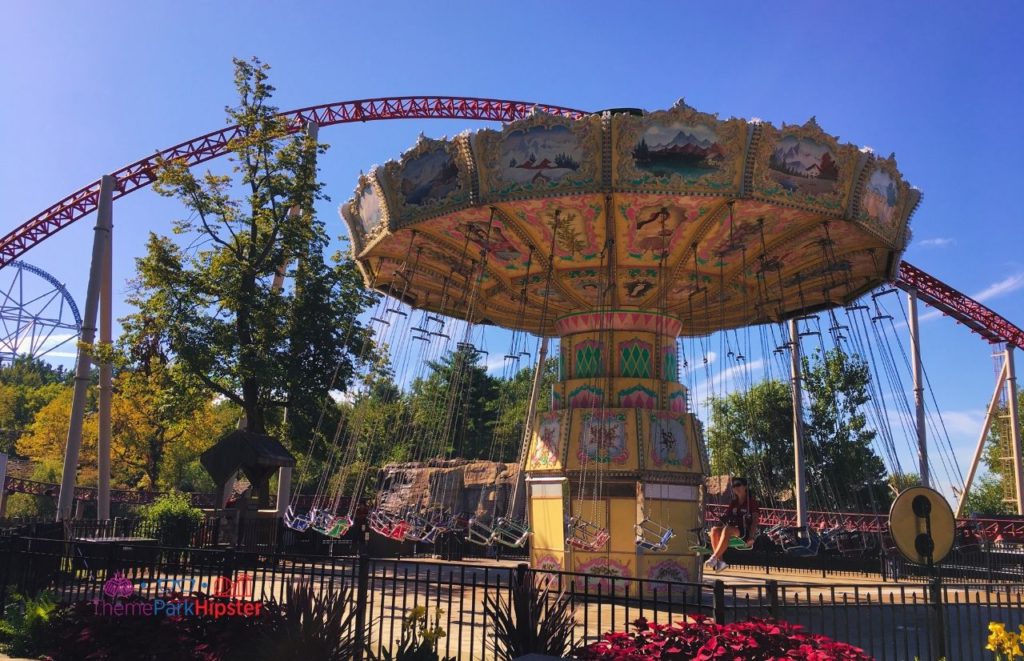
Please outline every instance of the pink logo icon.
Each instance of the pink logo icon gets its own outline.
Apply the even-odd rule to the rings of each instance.
[[[134,587],[130,580],[125,577],[122,573],[118,572],[104,583],[102,590],[105,595],[111,598],[117,598],[119,597],[126,598],[130,596],[134,593]]]

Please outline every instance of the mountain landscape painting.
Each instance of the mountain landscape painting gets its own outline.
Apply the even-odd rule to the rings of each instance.
[[[506,180],[520,185],[554,183],[579,170],[583,155],[583,150],[577,137],[568,127],[558,125],[554,126],[534,126],[522,131],[515,131],[509,134],[502,144],[500,159],[502,177]]]
[[[883,170],[876,170],[871,176],[867,183],[861,205],[862,215],[873,218],[882,223],[888,225],[893,223],[897,202],[897,189],[896,184],[890,175]]]
[[[445,149],[435,149],[409,161],[402,171],[401,184],[401,192],[407,204],[420,206],[440,201],[458,187],[458,165]]]
[[[372,185],[366,185],[359,199],[359,218],[364,234],[369,234],[380,224],[382,217],[382,207],[380,199]]]
[[[672,122],[650,126],[644,130],[632,153],[636,168],[661,177],[676,175],[688,180],[693,181],[718,169],[721,165],[725,155],[718,136],[712,128],[702,125]]]
[[[816,195],[835,192],[839,174],[834,155],[828,147],[809,139],[789,136],[781,139],[770,156],[769,163],[769,177],[788,191]]]

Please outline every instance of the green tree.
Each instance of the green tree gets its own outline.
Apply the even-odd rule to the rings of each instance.
[[[811,399],[806,413],[805,438],[808,450],[809,484],[818,505],[830,510],[834,507],[845,509],[877,508],[879,499],[889,499],[885,465],[871,446],[877,432],[868,428],[864,407],[870,400],[868,389],[871,377],[868,363],[858,356],[851,356],[838,349],[832,349],[823,354],[819,351],[803,359],[804,386]]]
[[[793,436],[792,403],[789,386],[779,381],[771,380],[753,385],[747,392],[736,392],[711,400],[711,422],[707,437],[711,456],[711,472],[716,475],[727,474],[747,476],[755,492],[772,499],[793,485],[794,467],[792,458]]]
[[[19,437],[27,431],[39,411],[71,384],[72,374],[62,367],[53,367],[40,359],[23,356],[17,358],[9,365],[0,366],[0,452],[12,452]]]
[[[415,380],[411,386],[410,401],[412,414],[413,436],[419,443],[443,453],[451,452],[456,456],[467,458],[487,458],[490,454],[497,414],[493,403],[498,399],[498,380],[490,376],[480,363],[480,355],[473,348],[461,348],[439,360],[427,363],[431,373],[425,378]]]
[[[965,502],[964,513],[968,515],[972,514],[991,515],[1001,515],[1012,514],[1016,511],[1004,497],[1003,477],[992,473],[988,473],[975,480]]]
[[[509,462],[517,460],[520,454],[532,386],[535,375],[535,365],[518,370],[510,379],[497,379],[498,396],[491,406],[495,416],[493,440],[494,450],[483,456],[497,461]],[[536,409],[537,413],[550,411],[552,386],[558,381],[558,358],[546,358]]]
[[[196,249],[179,247],[168,237],[150,235],[146,255],[137,262],[141,313],[166,330],[174,363],[213,393],[237,405],[244,412],[246,430],[261,433],[281,429],[299,452],[306,447],[320,407],[325,405],[335,367],[339,367],[335,388],[343,390],[356,370],[369,331],[356,317],[374,298],[363,288],[354,261],[337,256],[330,267],[322,258],[328,239],[324,224],[314,216],[313,203],[323,197],[314,158],[327,147],[306,136],[289,136],[290,128],[270,102],[273,91],[265,64],[255,60],[234,62],[239,105],[227,109],[228,121],[240,128],[228,146],[232,175],[194,174],[181,161],[162,162],[155,188],[160,194],[181,200],[191,215],[175,223],[175,233],[189,235]],[[278,271],[293,263],[289,286],[275,286]]]

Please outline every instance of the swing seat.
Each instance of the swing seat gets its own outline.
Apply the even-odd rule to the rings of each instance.
[[[325,531],[323,531],[326,536],[333,538],[338,538],[343,536],[349,531],[353,524],[353,522],[351,518],[347,516],[335,516]]]
[[[310,526],[311,520],[308,514],[304,516],[296,514],[293,506],[289,506],[286,510],[283,518],[286,526],[287,527],[298,532],[305,532]]]
[[[378,510],[373,512],[369,518],[369,526],[373,531],[382,536],[397,541],[404,541],[409,528],[409,524],[399,516]]]
[[[321,533],[325,533],[332,523],[332,515],[325,510],[313,508],[310,512],[310,528]]]
[[[784,552],[789,555],[796,557],[809,557],[817,555],[821,544],[821,538],[819,534],[812,530],[806,527],[798,527],[794,528],[788,528],[784,534],[782,547]]]
[[[593,523],[573,516],[568,523],[568,531],[566,543],[574,549],[584,551],[598,551],[606,545],[610,538],[608,530]]]
[[[468,542],[483,546],[488,546],[493,543],[495,533],[493,529],[475,516],[469,519],[466,531],[466,538]]]
[[[675,532],[671,529],[645,518],[641,523],[635,525],[634,528],[636,537],[635,541],[637,548],[654,552],[667,550],[669,541],[675,536]]]
[[[700,527],[691,529],[690,533],[694,533],[698,543],[689,546],[689,549],[699,555],[709,555],[713,552],[706,529]],[[730,539],[729,546],[729,550],[746,551],[753,550],[753,545],[747,544],[746,540],[738,537],[734,537]]]
[[[497,520],[497,524],[493,531],[494,540],[498,543],[511,548],[522,548],[528,540],[531,533],[530,529],[526,523],[505,517],[502,517]]]

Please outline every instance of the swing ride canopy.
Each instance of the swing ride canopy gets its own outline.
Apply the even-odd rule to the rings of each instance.
[[[902,178],[893,156],[884,159],[824,132],[812,118],[801,126],[735,119],[722,120],[679,103],[668,112],[610,111],[575,119],[539,113],[496,130],[485,129],[442,140],[423,138],[400,158],[361,176],[353,198],[340,209],[350,229],[354,254],[368,284],[416,307],[468,320],[552,335],[566,333],[566,317],[593,310],[657,310],[681,321],[680,334],[691,335],[773,321],[847,303],[886,281],[893,280],[909,237],[908,220],[922,196]]]

